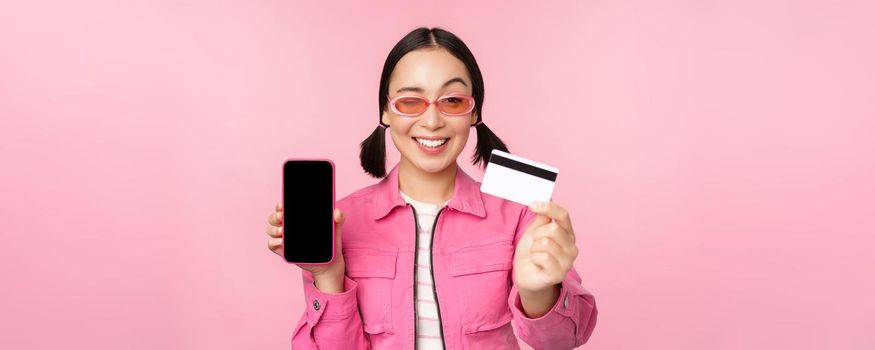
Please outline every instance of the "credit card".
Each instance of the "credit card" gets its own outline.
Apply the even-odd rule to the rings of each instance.
[[[481,186],[481,192],[490,194],[528,206],[532,201],[550,201],[558,173],[557,168],[530,160],[522,157],[498,150],[493,150],[486,168]]]

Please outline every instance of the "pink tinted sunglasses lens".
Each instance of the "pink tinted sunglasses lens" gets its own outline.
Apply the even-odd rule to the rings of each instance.
[[[418,114],[424,112],[428,106],[428,102],[424,99],[419,98],[415,97],[404,97],[399,99],[395,102],[394,106],[399,113],[404,114]]]
[[[460,96],[452,96],[444,98],[438,101],[438,108],[442,111],[447,114],[454,115],[458,115],[465,114],[471,111],[473,107],[474,103],[473,98],[464,97]]]

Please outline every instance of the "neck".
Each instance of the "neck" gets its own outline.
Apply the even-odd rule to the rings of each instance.
[[[456,162],[439,172],[433,173],[427,172],[420,169],[402,157],[399,167],[399,186],[400,190],[416,201],[438,204],[448,201],[452,196],[454,192],[456,174],[458,166]]]

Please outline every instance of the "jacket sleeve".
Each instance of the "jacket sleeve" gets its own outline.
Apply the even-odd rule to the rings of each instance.
[[[537,350],[544,349],[572,349],[586,343],[594,330],[597,318],[597,310],[593,294],[583,287],[581,278],[576,269],[572,266],[562,282],[558,299],[551,309],[544,315],[535,319],[527,317],[523,311],[517,287],[513,284],[507,301],[513,316],[513,326],[516,333],[524,342]],[[516,232],[515,245],[527,226],[537,215],[526,208]]]
[[[358,308],[356,282],[344,275],[344,291],[340,293],[326,293],[317,289],[311,272],[302,269],[304,293],[306,300],[306,309],[294,331],[291,342],[291,349],[296,350],[370,349],[369,340],[363,332],[362,321]]]

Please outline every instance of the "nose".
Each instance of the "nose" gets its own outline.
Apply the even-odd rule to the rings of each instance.
[[[437,129],[443,126],[444,122],[441,113],[438,109],[436,103],[432,103],[428,105],[426,111],[422,114],[421,124],[428,129],[433,130]]]

